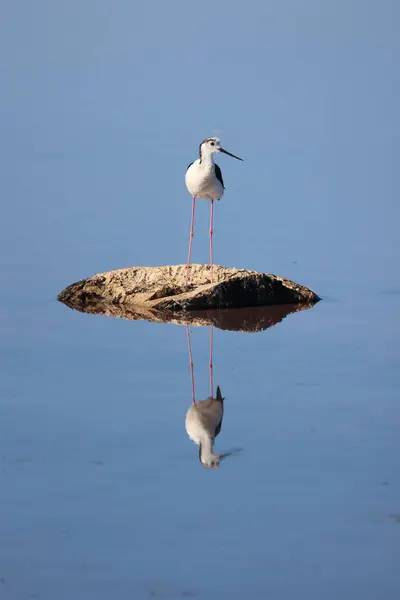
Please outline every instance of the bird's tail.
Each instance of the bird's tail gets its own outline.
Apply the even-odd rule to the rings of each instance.
[[[216,399],[222,402],[223,402],[225,398],[222,397],[222,395],[221,391],[220,386],[217,386],[216,395]]]

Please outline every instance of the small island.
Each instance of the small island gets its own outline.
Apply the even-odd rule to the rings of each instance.
[[[58,295],[58,300],[70,307],[81,311],[105,313],[107,307],[112,307],[132,310],[136,308],[137,312],[150,311],[154,315],[158,311],[164,315],[169,312],[174,314],[192,311],[208,311],[216,309],[231,309],[282,305],[305,304],[309,306],[317,302],[321,299],[308,288],[276,275],[246,269],[230,268],[214,265],[213,283],[210,282],[210,265],[192,264],[190,268],[190,280],[186,286],[187,265],[156,266],[152,267],[139,266],[120,269],[98,274],[69,285]]]

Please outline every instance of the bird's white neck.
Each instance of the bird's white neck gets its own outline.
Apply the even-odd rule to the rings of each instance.
[[[203,164],[214,165],[214,153],[209,151],[210,150],[206,147],[201,149],[201,151],[200,162]]]

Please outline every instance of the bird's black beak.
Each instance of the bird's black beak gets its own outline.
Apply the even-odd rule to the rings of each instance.
[[[234,155],[227,151],[222,148],[220,148],[220,152],[221,152],[230,156],[238,160],[243,161],[243,159],[239,158],[240,157]]]

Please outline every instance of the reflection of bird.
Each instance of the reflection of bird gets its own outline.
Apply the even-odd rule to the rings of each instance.
[[[209,231],[210,239],[210,254],[211,282],[213,282],[213,269],[212,246],[213,224],[213,206],[214,200],[219,200],[222,196],[224,192],[224,184],[220,167],[214,163],[213,155],[217,152],[221,152],[239,160],[243,160],[220,147],[220,141],[218,137],[207,138],[200,144],[199,153],[199,158],[189,165],[186,172],[185,180],[187,188],[192,197],[192,213],[186,279],[186,283],[188,283],[192,244],[194,232],[194,224],[195,204],[196,198],[206,199],[211,201],[210,217],[210,227]]]
[[[222,456],[218,455],[213,452],[213,446],[216,436],[220,433],[222,424],[224,408],[224,400],[219,386],[217,386],[216,397],[209,397],[208,399],[195,402],[191,406],[186,415],[185,427],[189,437],[199,446],[199,459],[205,467],[211,468],[218,467]]]

